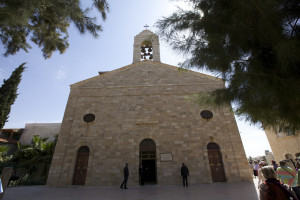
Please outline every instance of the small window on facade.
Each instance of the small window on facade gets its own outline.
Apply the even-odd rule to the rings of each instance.
[[[288,127],[284,129],[285,128],[279,128],[278,126],[277,130],[275,130],[277,137],[280,138],[286,136],[291,136],[295,135],[295,132],[291,129],[288,128]]]
[[[276,132],[277,138],[281,138],[284,137],[284,133],[282,132]]]
[[[293,130],[289,129],[287,130],[286,131],[286,135],[289,136],[295,135],[295,132]]]
[[[88,123],[91,122],[93,122],[95,119],[95,115],[90,113],[91,114],[88,114],[84,115],[83,120]]]
[[[200,116],[204,119],[209,120],[213,117],[213,113],[211,111],[207,110],[204,110],[200,112]]]

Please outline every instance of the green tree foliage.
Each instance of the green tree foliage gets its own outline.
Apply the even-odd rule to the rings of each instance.
[[[209,95],[214,104],[221,105],[230,102],[234,104],[236,114],[253,123],[261,123],[264,128],[273,128],[277,130],[290,130],[295,131],[300,130],[300,19],[300,7],[299,0],[265,0],[261,1],[249,0],[187,0],[192,8],[188,10],[179,9],[170,16],[159,20],[156,24],[162,37],[169,42],[176,51],[186,53],[189,57],[185,62],[181,63],[181,67],[195,67],[209,70],[226,81],[226,88],[214,91]]]
[[[0,157],[0,174],[4,167],[12,167],[17,172],[17,176],[19,176],[19,179],[11,182],[11,185],[43,185],[46,183],[47,177],[52,159],[54,152],[58,135],[56,135],[53,140],[48,141],[48,138],[44,138],[37,136],[33,136],[32,143],[31,145],[20,145],[18,149],[12,156]],[[0,156],[5,153],[5,149],[0,146]]]
[[[13,105],[18,94],[17,93],[18,86],[21,80],[22,74],[25,68],[24,65],[26,64],[24,63],[19,66],[19,67],[15,69],[9,79],[5,80],[0,88],[0,128],[1,130],[7,121],[11,109],[11,105]]]
[[[57,139],[57,135],[56,135],[54,140],[50,141],[46,138],[38,137],[40,136],[34,135],[32,141],[32,145],[21,145],[20,149],[18,149],[15,153],[12,160],[16,160],[21,163],[38,164],[51,164],[53,154],[54,154],[55,147]]]
[[[253,162],[253,159],[250,155],[248,158],[248,163],[249,161],[252,165]]]
[[[0,162],[3,162],[5,160],[7,153],[9,149],[7,146],[1,145],[0,148]]]
[[[6,51],[4,54],[5,56],[12,55],[22,49],[27,52],[31,47],[28,42],[29,39],[41,48],[45,58],[49,58],[53,52],[57,50],[62,54],[69,47],[68,38],[68,27],[73,22],[81,34],[88,32],[97,37],[99,32],[102,31],[101,25],[97,24],[97,18],[89,16],[91,9],[96,8],[101,13],[101,17],[104,21],[109,8],[106,0],[93,0],[90,8],[83,9],[80,0],[0,0],[0,38]]]

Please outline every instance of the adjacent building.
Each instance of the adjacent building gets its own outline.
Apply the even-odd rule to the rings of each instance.
[[[275,160],[278,161],[286,159],[290,159],[294,160],[295,158],[300,156],[300,135],[299,133],[287,132],[279,131],[275,131],[272,129],[266,129],[265,131],[273,153]]]
[[[13,129],[2,129],[0,133],[0,146],[7,146],[8,148],[8,155],[10,155],[14,153],[17,150],[19,141],[21,137],[24,130],[23,128],[17,128]]]
[[[57,134],[59,133],[60,129],[61,123],[26,123],[25,126],[22,136],[20,139],[20,144],[25,145],[29,145],[32,143],[32,139],[34,135],[36,135],[43,138],[47,138],[50,140],[54,139]]]

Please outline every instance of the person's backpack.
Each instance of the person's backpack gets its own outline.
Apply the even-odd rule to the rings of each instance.
[[[283,188],[276,184],[270,183],[265,183],[267,187],[266,190],[267,191],[266,193],[265,200],[290,200],[290,197],[292,197],[292,194],[289,193],[287,189],[286,192]]]

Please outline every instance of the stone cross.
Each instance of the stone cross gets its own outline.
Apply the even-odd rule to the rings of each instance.
[[[144,27],[147,29],[149,26],[146,24]]]

